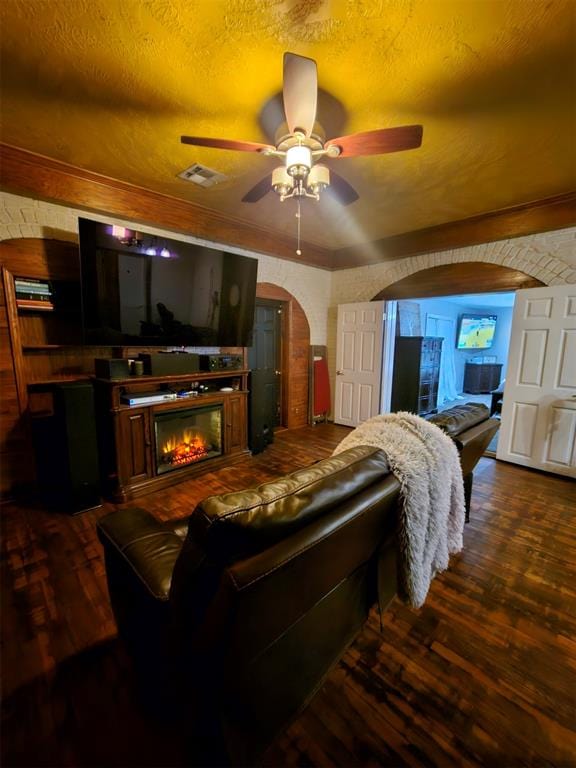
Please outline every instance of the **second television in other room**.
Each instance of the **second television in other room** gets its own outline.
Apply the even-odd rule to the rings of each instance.
[[[459,349],[488,349],[492,347],[495,332],[497,317],[496,315],[488,315],[464,314],[460,317],[456,348]]]

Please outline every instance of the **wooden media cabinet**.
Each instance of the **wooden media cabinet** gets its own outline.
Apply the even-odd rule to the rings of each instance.
[[[219,372],[195,373],[167,376],[134,376],[124,379],[94,379],[104,495],[123,502],[187,479],[193,475],[233,463],[248,453],[247,438],[247,370],[228,370]],[[164,472],[159,468],[156,424],[173,411],[176,415],[195,409],[210,410],[210,405],[221,414],[221,428],[220,455],[197,460]],[[159,402],[130,405],[125,403],[126,398],[158,394],[177,393],[183,391],[198,391],[197,395],[189,395]],[[221,391],[223,387],[232,391]]]

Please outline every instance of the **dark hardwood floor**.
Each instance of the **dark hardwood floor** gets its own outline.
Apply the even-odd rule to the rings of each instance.
[[[382,634],[375,614],[308,707],[269,748],[263,760],[265,766],[576,766],[576,483],[483,458],[476,471],[470,524],[465,529],[465,550],[453,559],[449,570],[436,578],[424,607],[415,611],[394,600],[386,615]],[[4,766],[185,766],[178,742],[178,728],[150,720],[138,709],[130,682],[130,665],[118,641],[107,595],[102,554],[94,523],[116,505],[70,517],[11,504],[2,506],[2,661],[4,701],[1,736]],[[139,499],[136,504],[162,519],[186,516],[205,495],[254,485],[326,456],[348,430],[330,424],[279,433],[274,444],[263,453],[229,469],[211,473]]]

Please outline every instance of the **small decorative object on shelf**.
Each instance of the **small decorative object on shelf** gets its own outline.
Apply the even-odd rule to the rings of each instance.
[[[54,309],[53,298],[53,292],[51,284],[48,280],[31,278],[17,278],[14,279],[15,294],[17,307],[23,309],[31,309],[45,311],[50,311]]]

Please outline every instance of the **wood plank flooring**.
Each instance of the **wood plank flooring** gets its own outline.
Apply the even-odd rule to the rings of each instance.
[[[450,570],[436,578],[424,607],[415,611],[394,600],[386,615],[382,634],[375,614],[308,707],[269,748],[262,763],[267,766],[576,766],[576,484],[569,480],[482,458],[476,471],[470,524],[465,529],[465,550],[452,560]],[[131,683],[129,662],[119,644],[108,600],[101,549],[95,534],[96,519],[117,507],[108,503],[102,509],[72,517],[50,513],[36,507],[2,506],[2,663],[4,700],[1,737],[4,766],[181,766],[187,764],[178,744],[178,726],[148,720],[137,707]],[[330,424],[278,433],[275,443],[263,453],[229,469],[220,470],[138,499],[137,504],[162,519],[188,516],[198,500],[212,493],[249,487],[326,456],[348,430]]]

